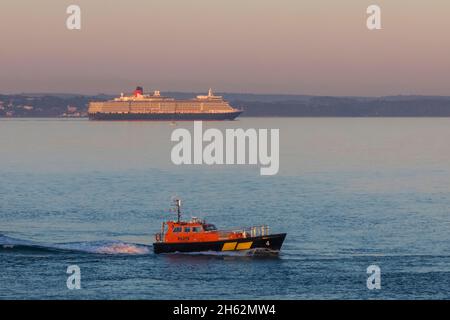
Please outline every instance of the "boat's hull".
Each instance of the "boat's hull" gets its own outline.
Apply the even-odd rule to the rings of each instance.
[[[287,234],[284,233],[282,234],[276,234],[264,236],[252,237],[230,240],[225,240],[209,242],[194,242],[172,243],[157,242],[153,244],[154,252],[158,254],[161,253],[190,252],[194,252],[215,251],[219,252],[240,251],[258,249],[264,249],[272,251],[279,251]]]
[[[134,121],[138,120],[151,121],[192,121],[196,120],[207,121],[214,121],[233,120],[237,118],[243,111],[234,111],[236,112],[216,113],[104,113],[100,112],[94,113],[89,113],[89,119],[92,120],[120,121]]]

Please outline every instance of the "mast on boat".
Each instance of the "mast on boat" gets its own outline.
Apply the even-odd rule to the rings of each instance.
[[[174,201],[176,209],[177,215],[177,222],[180,223],[181,219],[181,200],[179,199],[175,199]]]

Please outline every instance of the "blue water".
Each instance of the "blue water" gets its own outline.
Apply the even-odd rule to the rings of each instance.
[[[217,123],[209,125],[220,128],[231,127],[280,128],[280,173],[275,176],[260,176],[256,166],[208,167],[182,167],[170,163],[170,133],[177,127],[160,123],[102,123],[71,120],[0,120],[0,298],[21,299],[347,299],[450,299],[450,185],[450,153],[447,142],[450,131],[450,120],[440,119],[246,119],[230,123]],[[168,211],[173,195],[183,198],[185,217],[202,217],[222,228],[269,224],[273,232],[287,232],[288,236],[278,257],[262,257],[240,254],[187,254],[155,255],[152,251],[152,235],[159,231],[161,220],[175,217]],[[374,263],[381,268],[381,290],[368,290],[366,268]],[[81,268],[81,290],[67,290],[67,266],[75,264]]]

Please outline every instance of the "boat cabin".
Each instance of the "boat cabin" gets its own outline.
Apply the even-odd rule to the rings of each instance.
[[[190,221],[184,222],[180,221],[180,222],[171,221],[163,223],[162,232],[157,240],[168,243],[179,242],[206,242],[233,239],[245,238],[246,236],[245,232],[219,231],[213,224],[209,224],[204,221],[194,218]]]

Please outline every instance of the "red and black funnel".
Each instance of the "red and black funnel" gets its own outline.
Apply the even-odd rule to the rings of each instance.
[[[139,86],[137,87],[136,88],[133,93],[135,95],[133,96],[143,95],[143,88]]]

